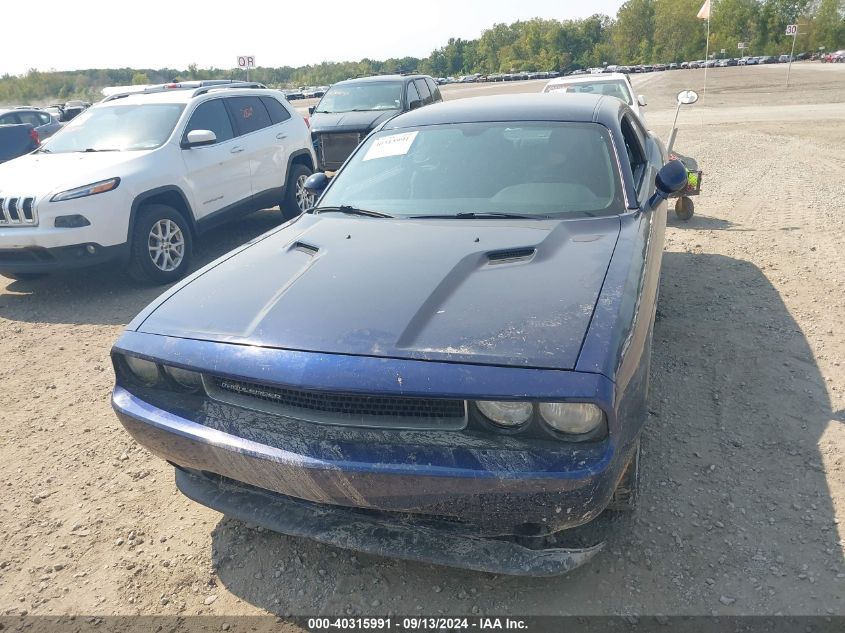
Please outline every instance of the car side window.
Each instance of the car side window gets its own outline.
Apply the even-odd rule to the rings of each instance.
[[[429,88],[426,83],[423,79],[419,79],[414,82],[416,86],[424,105],[428,105],[432,103],[432,96]]]
[[[45,125],[51,123],[52,120],[50,115],[45,113],[38,113],[38,115],[37,115],[41,122],[41,125]]]
[[[210,130],[216,135],[218,143],[232,139],[234,134],[229,115],[223,103],[223,99],[214,99],[200,104],[193,113],[185,129],[183,140],[187,138],[188,133],[195,130]]]
[[[426,81],[430,89],[432,96],[432,102],[438,102],[442,101],[442,97],[439,88],[436,83],[432,80],[427,78]]]
[[[622,117],[621,126],[625,147],[629,162],[631,166],[635,187],[639,189],[645,172],[646,162],[645,153],[642,144],[635,131],[634,124],[627,113]]]
[[[418,91],[413,81],[408,83],[407,92],[407,104],[409,108],[413,101],[421,99]]]
[[[234,119],[236,130],[238,135],[244,135],[254,132],[272,125],[271,119],[266,107],[262,102],[259,97],[247,96],[249,97],[232,97],[225,99],[227,105]]]
[[[286,121],[291,118],[291,115],[287,109],[276,99],[272,97],[259,97],[266,107],[270,116],[273,125]]]
[[[35,112],[22,112],[18,113],[18,117],[21,123],[29,124],[35,127],[38,127],[42,125],[40,118]]]
[[[18,124],[19,121],[14,113],[10,113],[0,117],[0,125],[7,125]]]

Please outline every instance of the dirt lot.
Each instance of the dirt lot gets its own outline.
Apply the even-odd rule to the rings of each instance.
[[[107,352],[125,324],[161,290],[137,287],[116,271],[100,270],[24,283],[0,281],[0,542],[0,614],[316,614],[396,613],[401,614],[845,614],[845,457],[845,162],[845,65],[795,64],[790,91],[783,90],[786,67],[711,69],[705,99],[682,114],[679,148],[698,157],[705,172],[704,189],[691,222],[669,221],[652,370],[651,418],[645,432],[641,506],[635,515],[616,521],[608,546],[592,563],[563,578],[538,580],[491,576],[361,555],[250,528],[188,501],[174,489],[172,469],[134,444],[113,415],[108,400],[113,378]],[[634,77],[636,86],[649,97],[648,122],[661,134],[669,128],[675,92],[683,87],[702,88],[703,71],[678,71]],[[201,246],[200,264],[275,225],[278,216],[264,211],[238,225],[218,229]],[[447,99],[503,91],[539,90],[538,82],[444,88]]]

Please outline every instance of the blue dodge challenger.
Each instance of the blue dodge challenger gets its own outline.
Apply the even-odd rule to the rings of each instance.
[[[111,352],[117,379],[112,404],[123,425],[138,442],[175,466],[177,487],[188,497],[222,512],[272,530],[371,553],[499,573],[543,576],[563,573],[587,561],[602,544],[561,548],[549,537],[590,522],[607,508],[630,508],[635,500],[640,436],[647,413],[648,374],[666,216],[665,198],[686,184],[686,172],[677,160],[667,163],[664,148],[623,102],[609,97],[524,95],[456,100],[412,111],[386,122],[361,143],[334,178],[313,174],[306,186],[320,196],[314,209],[212,262],[158,298],[129,325]]]

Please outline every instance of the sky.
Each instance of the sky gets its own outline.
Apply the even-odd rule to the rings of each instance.
[[[28,2],[2,1],[3,44],[0,48],[0,74],[22,74],[32,67],[43,71],[117,67],[186,69],[192,62],[202,67],[235,68],[238,55],[255,55],[257,66],[298,66],[312,63],[409,56],[424,57],[453,37],[473,40],[494,23],[507,23],[537,17],[562,20],[582,18],[599,12],[614,16],[623,0],[346,0],[224,2],[220,0],[143,0],[139,2],[84,0],[76,2],[43,0],[36,15]]]

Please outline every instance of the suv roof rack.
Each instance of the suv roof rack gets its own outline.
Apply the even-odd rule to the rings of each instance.
[[[192,97],[196,97],[215,89],[246,88],[252,88],[265,89],[266,85],[256,82],[249,82],[225,79],[227,80],[208,80],[176,82],[155,85],[147,87],[142,90],[129,90],[111,95],[103,99],[102,103],[117,99],[139,94],[147,94],[163,92],[175,90],[194,90]]]

